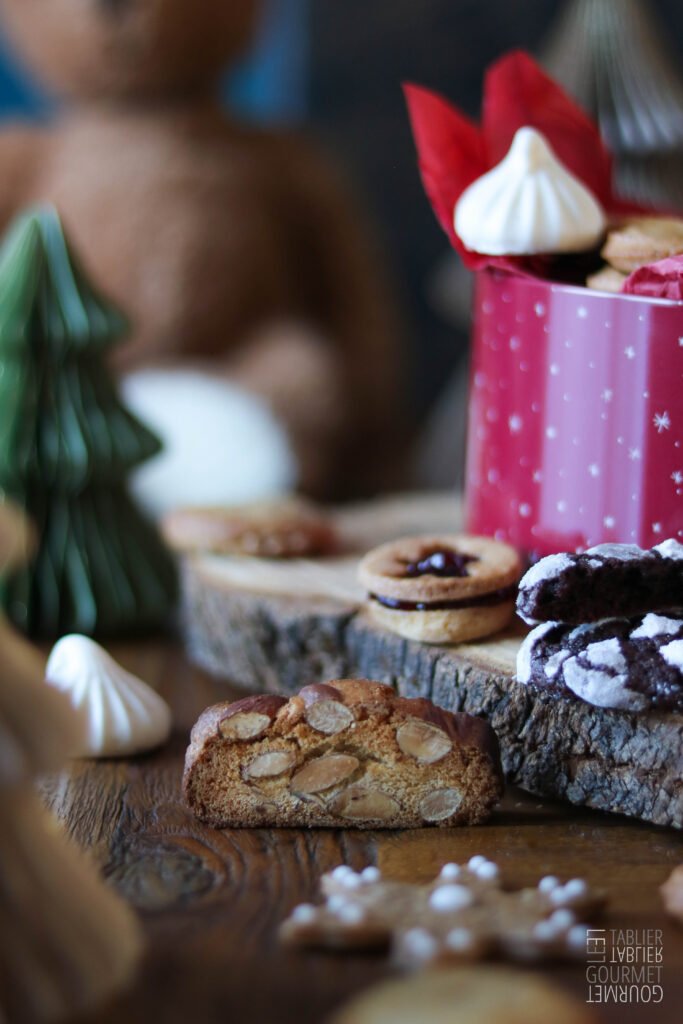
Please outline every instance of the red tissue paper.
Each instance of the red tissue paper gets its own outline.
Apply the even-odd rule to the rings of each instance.
[[[642,266],[631,273],[622,286],[622,292],[628,294],[679,301],[683,301],[683,255],[677,255],[663,259],[655,263]]]
[[[490,66],[485,77],[481,128],[474,124],[438,93],[414,84],[404,84],[404,90],[424,188],[439,222],[467,266],[473,270],[489,265],[520,272],[520,260],[512,257],[490,257],[466,250],[453,229],[454,205],[467,186],[500,162],[506,154],[518,129],[527,125],[541,131],[563,164],[591,190],[610,216],[639,209],[617,198],[612,187],[612,160],[595,124],[571,98],[524,51],[512,51]]]

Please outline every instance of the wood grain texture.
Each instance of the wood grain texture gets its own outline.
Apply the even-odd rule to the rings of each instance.
[[[95,1018],[99,1024],[187,1024],[198,1020],[205,1024],[318,1024],[350,995],[390,973],[385,958],[375,955],[339,955],[285,951],[276,942],[276,927],[297,902],[316,899],[319,874],[344,861],[357,868],[376,862],[389,877],[427,881],[448,860],[462,861],[479,852],[499,862],[506,878],[513,885],[533,884],[543,875],[582,876],[606,888],[611,902],[605,928],[663,929],[665,1003],[657,1007],[609,1004],[600,1011],[605,1024],[672,1024],[679,1019],[683,987],[683,931],[664,916],[657,888],[683,856],[681,834],[526,796],[513,788],[487,826],[389,833],[345,830],[211,830],[195,822],[180,797],[182,762],[190,726],[204,706],[236,692],[189,665],[175,644],[148,644],[111,649],[125,667],[147,679],[171,702],[176,728],[171,742],[157,753],[124,761],[80,762],[44,783],[48,800],[63,818],[69,831],[94,848],[110,882],[140,911],[149,945],[143,970],[133,990]],[[588,991],[582,965],[543,967],[543,973],[584,1000]]]
[[[193,660],[218,676],[229,678],[251,692],[294,692],[305,684],[342,676],[362,676],[392,684],[403,695],[428,697],[449,710],[465,711],[486,717],[498,732],[507,780],[531,792],[676,828],[683,828],[683,716],[666,713],[635,714],[594,707],[577,699],[559,699],[541,689],[516,683],[513,677],[522,627],[487,641],[450,647],[431,646],[405,640],[374,625],[363,608],[364,594],[355,578],[357,553],[340,558],[276,564],[260,559],[204,557],[186,561],[183,574],[183,621],[188,650]],[[424,502],[413,501],[401,515],[401,504],[381,505],[345,513],[344,524],[348,545],[362,551],[370,544],[405,531],[408,521],[429,522],[422,530],[452,529],[458,512],[453,502],[431,498]]]

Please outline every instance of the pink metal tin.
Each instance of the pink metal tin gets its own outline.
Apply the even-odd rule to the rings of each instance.
[[[466,516],[469,531],[491,535],[539,555],[612,541],[634,543],[648,547],[668,537],[683,537],[683,303],[606,293],[486,269],[478,274],[475,300],[466,479]]]

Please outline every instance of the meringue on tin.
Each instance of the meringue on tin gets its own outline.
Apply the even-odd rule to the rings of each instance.
[[[532,127],[523,127],[517,131],[507,155],[497,166],[473,182],[462,194],[456,204],[454,214],[455,231],[467,249],[486,255],[524,255],[577,252],[590,249],[600,240],[606,229],[605,213],[595,197],[559,160],[543,135]]]

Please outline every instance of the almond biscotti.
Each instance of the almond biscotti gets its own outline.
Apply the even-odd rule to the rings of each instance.
[[[480,823],[486,819],[502,795],[502,775],[497,738],[489,724],[468,714],[445,712],[427,700],[401,698],[387,685],[360,679],[309,685],[292,698],[267,694],[219,704],[205,710],[193,728],[186,759],[183,786],[188,804],[200,820],[215,827],[266,826],[318,826],[372,828],[397,828]]]

